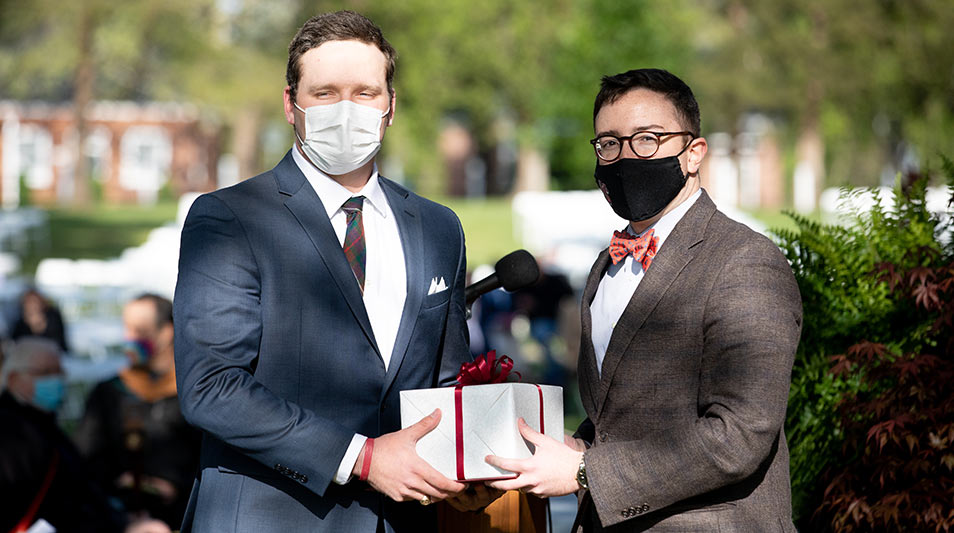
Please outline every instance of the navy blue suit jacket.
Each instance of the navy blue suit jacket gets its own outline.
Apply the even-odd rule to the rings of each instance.
[[[449,385],[464,361],[469,360],[464,308],[465,254],[462,226],[454,213],[381,177],[381,183],[399,228],[407,270],[407,297],[389,366],[386,372],[358,286],[320,199],[288,153],[274,169],[234,186],[199,197],[192,206],[183,229],[175,301],[175,347],[178,391],[184,416],[204,432],[200,464],[182,531],[296,531],[373,532],[381,515],[388,531],[423,531],[436,528],[433,507],[393,502],[357,480],[341,486],[331,481],[355,432],[372,437],[400,429],[399,390]],[[428,296],[432,278],[444,277],[449,289]]]

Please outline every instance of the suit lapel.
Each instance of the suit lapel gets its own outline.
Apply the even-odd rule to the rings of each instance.
[[[417,204],[410,200],[408,192],[400,189],[387,179],[379,178],[397,224],[403,249],[407,280],[407,292],[399,326],[389,364],[382,395],[386,394],[404,359],[424,298],[426,286],[423,257],[423,232]]]
[[[290,151],[274,170],[280,193],[290,197],[284,202],[286,206],[296,218],[311,241],[350,308],[356,320],[376,351],[380,355],[358,285],[322,203],[313,187],[305,186],[308,182],[295,163]]]
[[[623,312],[611,336],[603,362],[598,394],[597,417],[601,413],[614,374],[628,347],[649,315],[655,308],[660,300],[695,254],[694,246],[703,240],[703,236],[709,220],[715,211],[715,207],[704,190],[696,203],[691,207],[677,224],[660,249]]]
[[[590,307],[597,291],[600,281],[607,268],[609,261],[608,249],[604,249],[599,255],[587,278],[582,297],[581,322],[581,339],[580,354],[578,363],[579,381],[582,400],[586,406],[595,410],[598,399],[597,394],[599,388],[593,386],[599,382],[599,371],[597,367],[592,339],[592,317]]]

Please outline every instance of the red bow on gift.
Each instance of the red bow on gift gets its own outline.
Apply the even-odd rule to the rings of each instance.
[[[463,387],[471,385],[499,384],[505,382],[511,374],[515,375],[519,381],[521,373],[513,371],[514,361],[506,355],[498,359],[495,349],[477,357],[471,362],[466,362],[461,365],[461,370],[457,377],[454,396],[455,412],[455,434],[456,468],[457,480],[467,480],[464,469],[464,446]],[[543,392],[540,386],[536,385],[538,391],[540,404],[540,431],[545,434]]]
[[[520,373],[513,371],[514,361],[505,355],[497,360],[495,349],[477,357],[474,361],[462,363],[457,379],[459,386],[503,383],[512,372],[520,379]]]

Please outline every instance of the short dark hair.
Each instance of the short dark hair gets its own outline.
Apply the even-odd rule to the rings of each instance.
[[[369,19],[353,11],[345,10],[313,16],[299,29],[288,48],[289,54],[285,80],[290,88],[290,95],[294,101],[297,94],[297,86],[301,76],[301,68],[300,59],[307,51],[317,47],[326,42],[352,40],[374,45],[383,53],[386,59],[386,79],[389,93],[393,95],[393,79],[395,67],[396,51],[384,37],[381,30]]]
[[[695,137],[699,137],[701,132],[701,122],[699,106],[689,86],[676,76],[665,70],[648,68],[632,70],[612,76],[604,76],[601,81],[601,87],[595,101],[593,116],[594,120],[602,107],[612,103],[632,90],[643,88],[662,94],[672,103],[677,112],[678,118],[686,130],[691,132]]]
[[[152,303],[156,311],[156,328],[158,330],[168,324],[173,324],[173,303],[168,299],[155,293],[143,293],[132,300],[135,301],[146,301]]]

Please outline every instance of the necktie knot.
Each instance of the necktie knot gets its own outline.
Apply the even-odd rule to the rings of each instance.
[[[635,261],[639,262],[642,266],[644,270],[648,270],[651,263],[657,252],[658,243],[659,239],[653,235],[655,231],[651,229],[640,237],[634,237],[627,232],[615,231],[609,247],[609,253],[614,265],[620,262],[628,255],[632,255]]]
[[[364,196],[356,196],[350,198],[342,205],[341,209],[349,216],[356,212],[360,212],[362,211]]]

